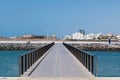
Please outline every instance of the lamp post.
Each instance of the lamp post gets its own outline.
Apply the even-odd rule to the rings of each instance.
[[[48,28],[46,32],[47,42],[48,40]]]

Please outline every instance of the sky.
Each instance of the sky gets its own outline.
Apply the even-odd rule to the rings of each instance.
[[[107,33],[120,34],[120,0],[0,0],[0,36],[20,36],[24,34],[44,35],[46,36],[47,34],[50,35],[55,34],[57,37],[62,38],[64,35],[71,34],[80,30],[80,29],[84,29],[86,33],[86,34],[93,33],[97,33],[101,32],[105,34]]]

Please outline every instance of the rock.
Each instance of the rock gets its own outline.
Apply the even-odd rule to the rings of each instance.
[[[100,44],[94,43],[96,44],[70,44],[70,45],[78,48],[82,50],[89,51],[112,51],[117,52],[115,51],[120,52],[120,47],[114,47],[110,45],[106,44]]]
[[[48,44],[44,43],[32,44],[18,43],[1,43],[0,46],[0,50],[31,50],[37,48],[42,47]]]

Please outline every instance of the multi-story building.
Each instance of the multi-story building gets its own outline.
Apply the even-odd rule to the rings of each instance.
[[[85,35],[85,30],[82,29],[78,31],[80,32],[80,33],[84,35]]]

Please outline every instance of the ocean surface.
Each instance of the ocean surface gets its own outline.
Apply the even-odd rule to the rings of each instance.
[[[20,50],[14,51],[13,50],[11,51],[7,50],[9,51],[0,51],[0,77],[15,77],[19,76],[18,73],[19,73],[18,70],[18,64],[19,56],[26,53],[27,52],[29,51],[27,50],[23,51],[23,50],[18,51]]]
[[[97,64],[96,62],[97,66],[97,76],[100,77],[120,77],[120,52],[111,52],[95,51],[87,51],[89,52],[96,55],[97,57],[97,62],[96,60]],[[17,50],[19,51],[0,51],[0,77],[15,77],[19,76],[18,73],[19,75],[18,68],[18,62],[19,56],[26,53],[27,51],[28,53],[27,49],[26,51]]]
[[[96,55],[97,57],[97,65],[96,63],[97,67],[97,76],[100,77],[120,77],[120,52],[112,52],[98,51],[87,51],[89,52]]]

